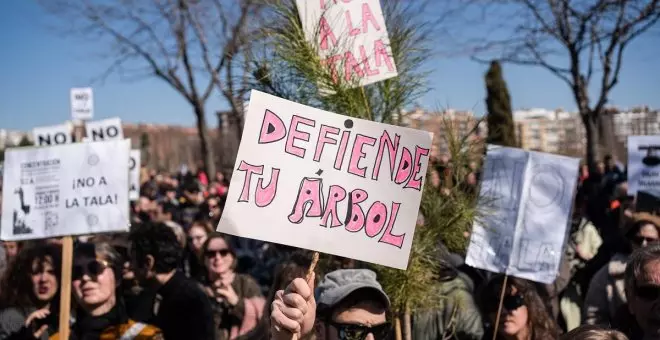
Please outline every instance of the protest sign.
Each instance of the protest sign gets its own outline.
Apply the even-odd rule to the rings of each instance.
[[[123,131],[120,118],[112,118],[108,119],[100,120],[88,122],[85,125],[87,137],[90,141],[106,141],[118,139],[120,140],[124,138]]]
[[[136,149],[130,151],[129,168],[129,178],[130,182],[129,191],[129,199],[132,201],[139,199],[140,189],[140,179],[141,157],[141,150],[134,150]]]
[[[571,220],[572,206],[577,180],[579,159],[549,154],[525,151],[520,149],[500,147],[489,145],[485,163],[478,204],[480,215],[474,222],[466,260],[468,265],[478,268],[544,283],[551,283],[555,280],[561,259],[568,226]]]
[[[71,88],[70,93],[71,111],[72,119],[77,120],[87,120],[93,118],[93,93],[91,88]]]
[[[660,199],[660,134],[653,136],[628,136],[628,195],[635,196],[642,192]]]
[[[59,146],[9,149],[5,153],[5,167],[3,187],[2,224],[0,235],[2,240],[22,240],[117,231],[127,231],[129,222],[128,179],[129,140],[92,143],[78,143]]]
[[[432,139],[432,133],[352,118],[310,107],[252,90],[249,108],[225,207],[217,231],[240,236],[299,247],[402,269],[406,268],[413,238]]]
[[[384,18],[380,4],[378,0],[356,0],[350,1],[322,0],[296,0],[298,10],[306,38],[317,48],[322,62],[329,67],[336,79],[342,77],[349,82],[357,81],[355,85],[363,86],[397,76],[397,69],[393,58]]]
[[[40,146],[60,145],[65,144],[69,144],[73,143],[72,127],[69,123],[57,125],[42,127],[35,127],[33,130],[33,136],[35,145]]]

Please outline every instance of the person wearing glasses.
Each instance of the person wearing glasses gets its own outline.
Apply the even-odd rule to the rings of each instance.
[[[235,253],[224,234],[212,233],[208,237],[203,247],[204,265],[206,274],[202,281],[202,287],[210,299],[213,310],[216,327],[216,339],[220,340],[233,339],[240,335],[245,335],[257,326],[263,313],[265,302],[260,288],[255,280],[248,275],[235,273],[237,261]]]
[[[74,251],[74,256],[72,268],[72,291],[77,307],[74,314],[75,322],[71,327],[70,339],[131,339],[140,340],[163,339],[161,331],[153,326],[133,321],[129,318],[122,298],[117,292],[121,282],[121,272],[123,265],[120,255],[107,243],[102,242],[98,243],[83,243],[78,245]],[[51,338],[59,339],[59,334],[53,334]]]
[[[390,299],[383,290],[374,272],[367,269],[343,269],[328,273],[320,283],[314,294],[314,274],[310,278],[310,283],[300,278],[293,280],[286,289],[277,292],[272,306],[271,319],[271,339],[276,340],[291,339],[292,334],[301,339],[309,336],[313,336],[312,331],[316,331],[317,338],[327,340],[382,340],[391,338],[392,326],[387,320],[387,316],[390,306]]]
[[[632,255],[625,272],[625,279],[626,293],[628,300],[628,309],[636,321],[631,329],[627,330],[631,339],[655,340],[660,339],[660,244],[655,244],[636,250]]]
[[[548,309],[539,295],[533,283],[526,280],[509,276],[507,280],[504,297],[500,314],[498,330],[496,339],[554,340],[558,338],[560,332],[559,328],[549,313]],[[498,309],[504,281],[504,275],[498,274],[489,280],[479,293],[480,307],[488,326],[482,339],[493,340],[494,325],[497,320]]]
[[[634,213],[626,225],[627,229],[623,233],[627,242],[621,242],[625,244],[622,250],[613,256],[609,263],[598,271],[591,280],[585,299],[582,313],[585,324],[608,326],[612,325],[619,310],[627,301],[625,292],[624,273],[631,252],[659,241],[660,237],[660,217],[645,213]]]

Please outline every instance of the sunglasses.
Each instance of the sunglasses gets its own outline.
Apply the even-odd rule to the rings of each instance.
[[[642,245],[645,241],[648,244],[650,244],[658,242],[659,240],[655,238],[649,238],[641,236],[636,236],[633,238],[633,242],[638,245]]]
[[[72,267],[72,280],[81,280],[85,274],[95,279],[104,272],[106,268],[111,267],[107,261],[96,259],[83,264],[77,264]]]
[[[517,294],[505,296],[502,302],[503,309],[505,309],[510,312],[514,311],[521,307],[525,304],[523,295],[518,293]],[[497,306],[499,305],[499,301],[495,301],[489,306],[492,306],[492,312],[497,312]]]
[[[231,252],[227,249],[222,249],[220,250],[209,250],[205,251],[205,256],[208,258],[215,258],[216,256],[216,254],[220,254],[221,257],[225,257]]]
[[[382,324],[370,327],[361,325],[350,324],[346,324],[331,322],[330,324],[337,329],[340,340],[365,340],[368,334],[372,334],[375,340],[382,340],[386,339],[390,332],[391,328],[391,324],[386,322]]]
[[[660,297],[660,286],[650,285],[645,285],[643,286],[639,286],[635,287],[635,295],[640,298],[646,301],[655,301],[659,299]]]

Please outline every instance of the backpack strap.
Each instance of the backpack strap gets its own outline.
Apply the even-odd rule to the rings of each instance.
[[[132,340],[136,338],[144,329],[147,325],[143,323],[137,322],[132,325],[123,333],[119,339],[120,340]]]

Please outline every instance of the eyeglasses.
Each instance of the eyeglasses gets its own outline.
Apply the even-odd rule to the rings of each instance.
[[[231,252],[227,249],[215,250],[208,249],[210,250],[205,251],[205,256],[208,258],[215,258],[216,256],[216,254],[220,254],[221,257],[225,257]]]
[[[77,264],[72,267],[72,280],[81,280],[84,275],[86,274],[95,279],[104,272],[106,268],[111,267],[107,261],[97,259],[88,262],[84,264]]]
[[[635,287],[635,295],[640,298],[646,301],[654,301],[658,300],[659,297],[660,299],[660,286],[654,285],[642,285],[644,286],[639,286]]]
[[[370,327],[368,326],[330,322],[333,327],[337,329],[340,340],[365,340],[368,334],[372,334],[375,340],[383,340],[389,335],[391,328],[391,324],[387,322],[382,324]]]

